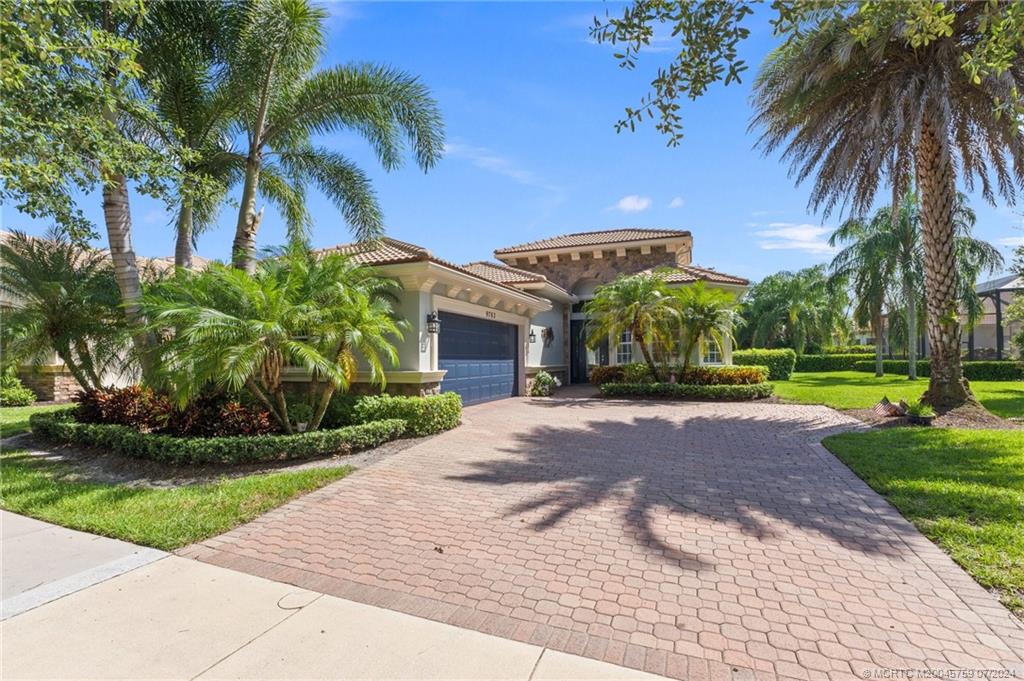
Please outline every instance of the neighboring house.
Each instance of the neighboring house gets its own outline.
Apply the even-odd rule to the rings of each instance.
[[[1005,359],[1010,357],[1009,339],[1019,332],[1024,324],[1020,321],[1010,321],[1006,319],[1005,313],[1010,304],[1019,296],[1024,295],[1024,277],[1011,274],[989,281],[978,283],[974,289],[983,302],[984,314],[973,327],[963,333],[962,344],[969,359]],[[961,323],[966,321],[961,317]]]
[[[609,338],[594,351],[586,347],[584,305],[596,288],[622,274],[635,274],[665,267],[673,269],[667,281],[675,287],[699,281],[742,295],[749,283],[746,279],[691,265],[692,236],[683,230],[623,229],[571,234],[499,249],[494,254],[499,263],[482,261],[459,265],[436,258],[426,248],[386,238],[374,246],[351,244],[328,249],[350,254],[359,262],[374,266],[403,285],[396,309],[413,327],[399,347],[400,367],[387,373],[388,393],[421,394],[455,391],[469,404],[526,393],[534,375],[544,369],[566,383],[586,382],[590,366],[629,363],[641,355],[628,333],[617,339]],[[705,364],[730,364],[732,346],[723,348],[709,347],[695,361]],[[370,391],[368,373],[357,377],[356,391]],[[304,380],[297,370],[294,380]]]

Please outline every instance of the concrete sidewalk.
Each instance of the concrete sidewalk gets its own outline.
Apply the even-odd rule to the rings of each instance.
[[[0,638],[3,642],[0,679],[137,679],[141,678],[264,679],[656,679],[652,675],[350,601],[175,556],[160,554],[159,559],[28,609],[0,623]],[[4,539],[5,580],[10,559],[25,567],[34,563],[43,579],[54,578],[21,594],[68,579],[59,568],[64,556],[73,556],[83,538],[34,527],[31,523],[5,513],[4,526],[11,529],[10,539],[36,534],[32,556],[15,556],[15,544]],[[10,584],[32,586],[27,573],[11,569]]]

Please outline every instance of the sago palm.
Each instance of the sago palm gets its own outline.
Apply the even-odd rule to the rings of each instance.
[[[684,369],[689,366],[694,349],[701,343],[714,344],[724,356],[725,344],[732,339],[738,316],[735,310],[736,300],[734,295],[721,289],[709,288],[701,281],[671,290],[678,315],[677,323],[681,331],[681,341]]]
[[[2,323],[5,346],[1,349],[8,362],[13,356],[25,362],[43,361],[46,352],[54,352],[83,389],[102,388],[104,375],[124,369],[128,340],[127,325],[120,306],[120,297],[109,257],[101,251],[85,248],[53,232],[42,239],[30,237],[20,232],[12,232],[0,247],[0,290],[5,300]]]
[[[659,373],[653,358],[650,345],[669,342],[672,319],[678,319],[678,312],[674,305],[675,299],[665,283],[664,276],[657,272],[630,276],[621,275],[612,282],[596,288],[594,298],[585,304],[584,311],[588,318],[588,333],[587,344],[594,349],[610,336],[617,341],[624,332],[630,332],[633,342],[637,344],[653,376],[658,379]]]
[[[428,170],[443,154],[443,126],[438,107],[426,86],[413,76],[391,68],[367,64],[344,65],[314,71],[325,44],[323,29],[326,12],[304,0],[255,0],[246,6],[237,44],[229,57],[233,89],[241,98],[240,119],[246,142],[242,196],[233,245],[233,265],[250,270],[254,267],[256,237],[261,217],[255,205],[266,161],[273,157],[285,176],[303,176],[333,200],[359,240],[379,236],[383,229],[380,209],[366,174],[343,154],[314,145],[313,136],[351,131],[366,138],[385,170],[397,168],[408,145],[421,169]]]
[[[1024,85],[1024,61],[1012,57],[1005,68],[973,72],[962,68],[997,3],[959,2],[948,5],[952,18],[950,31],[923,45],[912,44],[903,30],[884,30],[860,39],[852,33],[850,15],[831,14],[774,52],[764,64],[755,85],[755,125],[764,131],[759,143],[766,153],[781,148],[798,182],[814,176],[810,206],[828,211],[845,204],[856,214],[869,210],[883,182],[891,186],[894,206],[914,183],[920,193],[928,335],[931,349],[930,385],[925,397],[936,409],[947,409],[974,399],[962,377],[954,212],[958,175],[969,189],[978,181],[983,196],[992,201],[997,194],[1013,202],[1017,188],[1024,186],[1024,140],[1019,119],[1012,114]]]

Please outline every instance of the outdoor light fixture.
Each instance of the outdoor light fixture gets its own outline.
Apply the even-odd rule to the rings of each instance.
[[[535,332],[532,328],[529,333],[529,341],[531,344],[536,342],[536,336]]]
[[[439,332],[441,323],[437,314],[432,312],[427,315],[426,321],[427,325],[427,332],[430,334],[438,334]]]

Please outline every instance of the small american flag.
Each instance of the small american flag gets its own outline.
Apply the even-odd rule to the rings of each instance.
[[[875,405],[872,410],[876,414],[885,417],[900,416],[905,414],[905,410],[899,405],[894,404],[889,401],[887,397],[883,397],[880,402]]]

